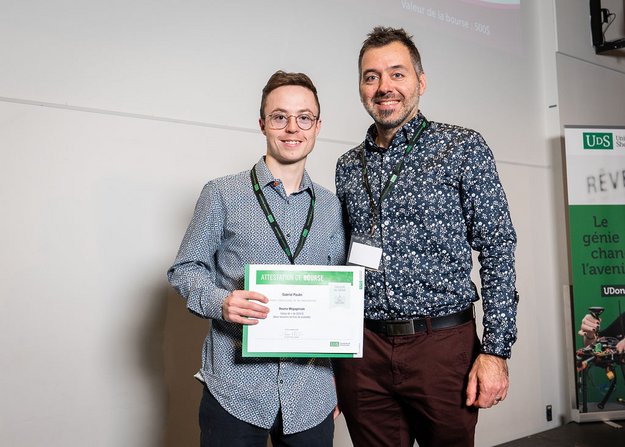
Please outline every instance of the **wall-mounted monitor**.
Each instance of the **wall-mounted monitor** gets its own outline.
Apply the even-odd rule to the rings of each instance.
[[[619,49],[625,47],[625,38],[608,41],[605,40],[605,33],[604,24],[610,25],[610,18],[615,19],[615,16],[607,9],[601,7],[601,0],[590,0],[590,16],[592,40],[593,45],[597,54],[604,53],[604,52]]]

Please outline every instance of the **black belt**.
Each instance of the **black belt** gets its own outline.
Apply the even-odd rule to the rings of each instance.
[[[473,304],[464,310],[456,313],[440,317],[422,318],[410,320],[373,320],[365,319],[364,324],[367,329],[384,335],[391,336],[411,335],[420,332],[424,332],[428,331],[427,322],[428,319],[432,330],[449,328],[463,324],[470,321],[474,318]]]

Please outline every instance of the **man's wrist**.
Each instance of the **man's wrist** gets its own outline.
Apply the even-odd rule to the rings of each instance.
[[[510,355],[509,354],[507,355],[501,354],[499,353],[489,352],[485,350],[481,350],[479,354],[483,354],[492,356],[500,358],[504,360],[508,360],[510,359]]]

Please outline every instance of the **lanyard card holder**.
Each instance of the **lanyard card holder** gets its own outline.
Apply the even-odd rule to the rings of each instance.
[[[370,236],[359,234],[358,235],[354,234],[351,238],[347,260],[347,265],[358,265],[374,271],[382,271],[382,266],[381,262],[382,256],[382,248],[376,239]]]

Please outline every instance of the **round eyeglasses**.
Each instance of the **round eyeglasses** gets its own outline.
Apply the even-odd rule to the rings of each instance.
[[[296,122],[298,126],[301,130],[307,130],[311,129],[315,122],[318,118],[316,116],[309,114],[292,115],[288,115],[280,112],[276,112],[269,115],[267,115],[271,128],[277,130],[284,129],[287,125],[291,117],[295,117]]]

